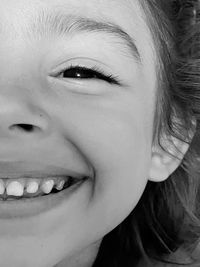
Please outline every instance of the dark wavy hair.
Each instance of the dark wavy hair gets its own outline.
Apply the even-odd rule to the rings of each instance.
[[[200,123],[200,24],[198,20],[200,1],[168,0],[139,0],[141,5],[145,12],[147,23],[152,33],[157,51],[159,62],[157,71],[158,81],[157,106],[154,129],[154,142],[158,142],[163,149],[169,149],[163,146],[162,139],[163,135],[173,142],[173,137],[185,142],[190,142],[190,147],[178,169],[165,181],[160,183],[154,183],[149,181],[144,193],[136,207],[126,219],[110,233],[103,238],[97,258],[93,267],[132,267],[138,264],[141,259],[145,260],[145,266],[155,261],[169,262],[173,264],[188,264],[197,261],[195,250],[199,241],[200,233],[199,209],[198,204],[200,200],[199,177],[200,150],[198,146],[200,142],[200,136],[199,131]],[[184,251],[184,256],[177,260],[177,251]],[[191,142],[191,134],[194,135]]]

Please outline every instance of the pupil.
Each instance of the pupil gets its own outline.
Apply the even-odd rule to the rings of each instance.
[[[96,76],[93,71],[89,70],[80,69],[76,68],[72,68],[69,70],[65,71],[63,76],[65,77],[63,78],[77,78],[81,79],[81,78],[83,79],[96,78]]]

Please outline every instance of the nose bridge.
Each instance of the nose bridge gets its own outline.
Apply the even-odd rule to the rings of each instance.
[[[0,62],[1,60],[0,69],[0,144],[2,144],[2,140],[6,138],[16,138],[24,137],[35,138],[48,134],[50,130],[50,120],[48,114],[39,102],[39,93],[35,93],[38,91],[38,81],[34,75],[37,69],[35,65],[37,63],[32,46],[28,46],[23,37],[23,29],[27,23],[30,15],[29,12],[21,13],[20,8],[17,9],[20,12],[16,13],[16,9],[11,9],[8,0],[7,8],[0,9]],[[17,1],[16,5],[20,5],[20,1]],[[2,3],[0,3],[0,7],[4,4]],[[12,1],[11,8],[14,2]]]

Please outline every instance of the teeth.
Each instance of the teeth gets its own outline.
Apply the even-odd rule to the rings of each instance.
[[[47,194],[50,193],[54,185],[54,180],[48,180],[46,181],[42,184],[41,189],[43,192]]]
[[[39,187],[39,186],[38,182],[34,181],[30,181],[27,185],[26,189],[27,193],[32,193],[32,194],[37,192]]]
[[[24,187],[20,182],[16,181],[13,181],[11,182],[7,185],[6,190],[7,195],[20,196],[22,196],[24,192]]]
[[[19,178],[15,179],[9,178],[4,178],[0,179],[0,199],[2,196],[5,200],[6,199],[6,195],[8,196],[21,197],[33,197],[40,196],[42,195],[51,193],[52,190],[54,186],[59,191],[61,191],[64,187],[65,183],[69,183],[68,184],[69,187],[71,185],[70,181],[71,181],[70,177],[55,177],[39,179],[40,178],[29,178],[23,177],[25,178]]]
[[[62,190],[64,186],[65,182],[66,181],[63,180],[59,181],[59,182],[56,186],[57,191],[58,190]]]

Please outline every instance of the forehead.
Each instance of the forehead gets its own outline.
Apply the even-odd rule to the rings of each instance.
[[[16,1],[12,0],[0,0],[1,11],[6,10],[13,14],[12,15],[16,14],[20,14],[20,9],[22,13],[23,11],[23,15],[31,15],[30,10],[37,12],[40,8],[49,9],[61,9],[65,12],[72,12],[76,14],[80,14],[81,13],[86,15],[92,15],[101,17],[102,16],[111,16],[117,13],[120,15],[123,11],[127,15],[128,13],[133,14],[133,11],[136,16],[139,11],[139,5],[138,0],[130,1],[132,0],[20,0]],[[130,7],[134,7],[130,12]],[[112,7],[112,13],[110,11]],[[16,12],[17,10],[18,8],[18,12]],[[140,13],[139,16],[140,18]]]
[[[51,30],[53,23],[48,23],[48,19],[45,20],[45,17],[51,18],[60,16],[68,18],[71,16],[77,16],[77,17],[93,19],[99,22],[115,24],[119,26],[126,34],[132,38],[138,52],[141,57],[141,61],[146,73],[150,73],[151,81],[153,83],[152,77],[157,75],[155,69],[151,67],[156,65],[156,49],[148,26],[146,22],[145,14],[140,5],[139,0],[58,0],[20,0],[16,1],[12,0],[0,0],[0,32],[4,33],[3,38],[7,37],[7,40],[15,38],[22,35],[22,39],[26,39],[25,32],[31,33],[34,27],[36,35],[41,33],[41,22],[39,25],[39,21],[43,16],[43,30],[46,31]],[[155,75],[151,75],[153,71]]]
[[[120,26],[126,32],[138,42],[142,39],[149,42],[149,38],[151,38],[149,30],[145,22],[144,13],[137,0],[132,1],[130,0],[20,0],[16,1],[12,0],[0,0],[0,31],[12,34],[15,30],[19,35],[26,27],[28,31],[31,25],[36,27],[36,20],[38,23],[38,17],[42,15],[44,17],[57,16],[57,13],[67,17],[72,16],[86,17],[91,19],[93,18],[99,21],[105,21],[113,23]],[[44,23],[43,27],[49,27],[49,23]],[[44,22],[48,22],[44,18]],[[37,26],[41,28],[41,24]]]

